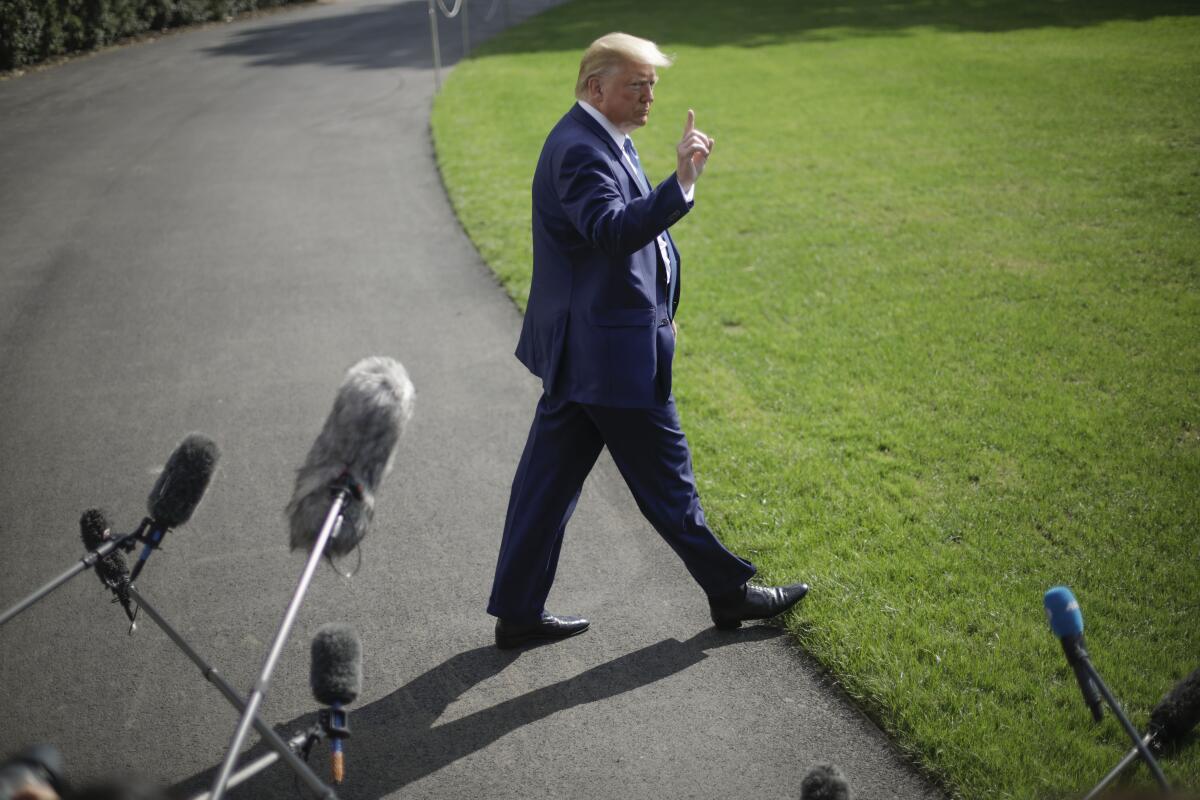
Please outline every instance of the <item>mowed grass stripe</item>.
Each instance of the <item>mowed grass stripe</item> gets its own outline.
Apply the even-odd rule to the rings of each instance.
[[[710,520],[731,548],[752,556],[768,581],[811,579],[815,591],[789,623],[802,642],[915,758],[963,798],[1078,796],[1110,769],[1127,745],[1114,720],[1093,727],[1041,610],[1041,593],[1067,583],[1081,600],[1093,659],[1138,725],[1168,688],[1200,664],[1200,120],[1200,22],[1195,4],[1090,2],[844,3],[577,1],[506,33],[455,70],[435,104],[433,127],[439,162],[462,224],[520,306],[529,287],[529,179],[545,134],[569,105],[579,53],[602,32],[622,30],[653,38],[678,59],[662,76],[650,125],[636,136],[650,178],[668,175],[687,107],[718,143],[692,213],[672,231],[684,255],[676,391]],[[1167,775],[1179,785],[1200,789],[1200,749],[1193,743],[1163,760]]]

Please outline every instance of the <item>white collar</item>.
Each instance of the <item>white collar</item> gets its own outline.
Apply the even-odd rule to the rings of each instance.
[[[624,151],[624,143],[629,137],[621,131],[601,112],[584,100],[577,100],[578,105],[598,122],[609,134],[620,150]]]

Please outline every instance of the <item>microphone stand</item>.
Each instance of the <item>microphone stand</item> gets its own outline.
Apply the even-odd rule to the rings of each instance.
[[[270,766],[281,757],[275,752],[265,754],[239,770],[230,777],[227,789],[231,789],[244,782]],[[308,731],[295,735],[285,746],[288,752],[295,758],[295,751],[299,749],[306,754],[310,751],[312,745],[323,738],[324,732],[320,725],[314,725]],[[196,796],[191,800],[208,800],[212,796],[209,791]]]
[[[1093,800],[1141,755],[1139,748],[1134,747],[1082,800]],[[1154,739],[1154,735],[1148,732],[1141,740],[1144,745],[1150,745]]]
[[[1120,706],[1088,658],[1083,658],[1082,662],[1091,678],[1133,742],[1137,752],[1145,761],[1164,795],[1170,792],[1170,787],[1160,767],[1147,746],[1147,741],[1143,739],[1125,715]]]
[[[128,551],[133,549],[135,541],[140,541],[151,519],[146,518],[134,532],[106,542],[95,550],[87,551],[78,563],[4,612],[0,617],[0,627],[42,599],[77,575],[95,566],[96,562],[119,547]]]
[[[261,716],[255,714],[252,721],[255,728],[274,751],[255,762],[259,766],[251,772],[251,765],[240,771],[241,778],[238,782],[243,781],[282,758],[317,795],[328,800],[336,800],[336,794],[318,778],[306,762],[300,759],[295,752],[295,739],[291,744],[285,743],[279,735],[262,720]],[[231,705],[243,713],[247,705],[216,669],[205,662],[199,655],[138,591],[131,583],[128,588],[129,593],[158,626],[201,671],[203,677],[216,687]]]
[[[340,481],[332,487],[333,500],[325,521],[314,545],[264,664],[260,675],[248,700],[244,711],[212,789],[210,800],[221,800],[229,780],[238,755],[265,695],[271,676],[282,651],[317,566],[330,539],[336,536],[343,522],[343,508],[351,497],[361,498],[361,489],[347,478]]]

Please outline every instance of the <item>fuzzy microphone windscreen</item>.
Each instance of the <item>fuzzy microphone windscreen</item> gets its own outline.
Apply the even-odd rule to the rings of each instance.
[[[354,629],[348,625],[339,623],[330,623],[319,628],[312,641],[310,682],[314,698],[323,705],[341,704],[346,705],[355,701],[360,693],[362,684],[362,654],[360,641]]]
[[[103,584],[114,592],[119,600],[124,603],[128,603],[128,580],[130,572],[125,556],[118,548],[97,560],[94,566],[95,573]],[[105,515],[100,509],[88,509],[81,515],[80,522],[81,539],[87,551],[94,551],[110,539],[110,527]]]
[[[212,440],[202,434],[194,433],[186,437],[170,456],[149,495],[147,503],[150,516],[159,526],[171,528],[185,524],[190,518],[204,495],[215,469],[219,456],[218,448]]]
[[[809,772],[802,781],[800,794],[801,800],[852,800],[849,785],[845,777],[838,767],[831,764],[818,764],[811,768]]]
[[[1186,736],[1200,721],[1200,667],[1171,690],[1155,707],[1151,712],[1149,726],[1152,731],[1156,731],[1156,746],[1163,747],[1178,741]]]
[[[338,391],[333,408],[297,475],[294,492],[285,512],[289,519],[291,549],[312,549],[326,520],[333,498],[333,489],[347,478],[361,490],[361,499],[351,498],[343,509],[343,522],[337,536],[328,543],[326,552],[333,555],[343,555],[353,550],[366,533],[373,516],[375,491],[391,469],[400,437],[413,412],[415,390],[403,366],[393,359],[375,356],[366,358],[351,367]]]
[[[81,538],[86,550],[93,551],[102,546],[109,538],[109,524],[103,511],[99,509],[93,508],[84,511],[79,521]]]

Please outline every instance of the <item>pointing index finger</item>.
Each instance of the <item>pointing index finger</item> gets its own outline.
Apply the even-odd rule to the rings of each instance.
[[[695,114],[693,109],[689,109],[687,113],[687,119],[684,131],[684,135],[686,135],[694,130],[694,126]]]

